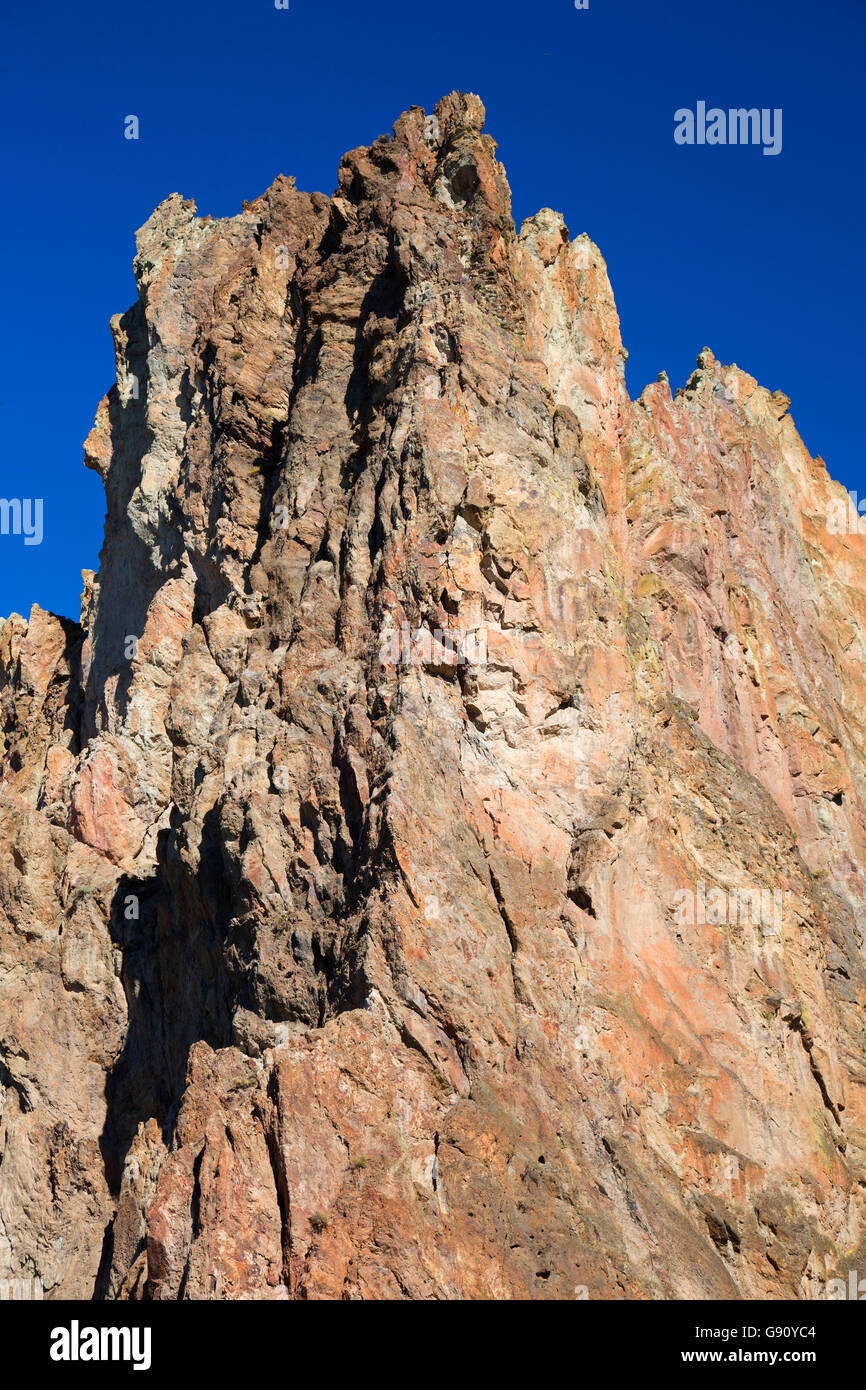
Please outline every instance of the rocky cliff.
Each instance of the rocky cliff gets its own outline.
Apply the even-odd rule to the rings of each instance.
[[[0,1277],[40,1278],[49,1298],[791,1298],[866,1259],[866,1033],[864,1023],[866,540],[827,528],[845,493],[801,444],[785,399],[706,351],[675,398],[664,376],[630,401],[616,309],[600,251],[545,209],[514,231],[507,183],[477,97],[453,94],[342,161],[336,195],[305,194],[282,176],[238,216],[215,222],[172,194],[138,233],[136,305],[113,322],[118,374],[84,450],[107,490],[106,536],[98,576],[86,574],[81,627],[37,609],[0,626]]]

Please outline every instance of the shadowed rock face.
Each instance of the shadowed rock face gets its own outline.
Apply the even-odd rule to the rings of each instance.
[[[784,399],[704,350],[689,384],[673,400],[665,378],[629,401],[617,314],[600,252],[546,209],[514,231],[507,183],[477,97],[453,94],[342,161],[336,196],[306,195],[283,177],[237,217],[213,222],[173,194],[138,233],[138,304],[113,321],[119,380],[102,403],[84,454],[105,480],[108,520],[99,576],[87,576],[81,629],[38,610],[0,626],[0,775],[0,1277],[41,1277],[48,1298],[788,1298],[866,1257],[864,965],[864,643],[866,541],[827,530],[843,492],[802,446]]]

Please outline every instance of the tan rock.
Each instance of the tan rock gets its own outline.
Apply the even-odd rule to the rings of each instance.
[[[38,610],[0,626],[0,818],[7,851],[0,872],[0,1277],[39,1274],[49,1298],[794,1298],[866,1249],[864,968],[866,539],[829,523],[846,499],[798,438],[787,398],[703,350],[688,385],[673,396],[665,376],[629,401],[618,317],[602,254],[547,208],[514,231],[508,186],[477,97],[451,93],[430,117],[413,107],[386,137],[344,156],[335,199],[301,193],[284,177],[234,218],[212,221],[172,194],[138,233],[138,304],[112,322],[119,370],[85,448],[107,487],[108,521],[100,575],[86,579],[80,630]]]

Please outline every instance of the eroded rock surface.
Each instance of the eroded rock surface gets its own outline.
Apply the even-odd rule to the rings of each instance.
[[[84,449],[107,488],[106,537],[98,576],[87,575],[81,628],[38,610],[0,627],[0,821],[0,1278],[40,1276],[48,1298],[786,1298],[866,1257],[866,1046],[863,961],[866,540],[828,530],[828,512],[845,494],[800,442],[785,399],[704,351],[689,384],[673,398],[665,378],[629,400],[617,313],[600,251],[545,209],[514,232],[507,183],[477,97],[450,94],[430,117],[412,108],[386,137],[343,158],[336,195],[304,194],[282,177],[237,217],[213,222],[173,194],[138,233],[138,303],[113,323],[119,373]]]

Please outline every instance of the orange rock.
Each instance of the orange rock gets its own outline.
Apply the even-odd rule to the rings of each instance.
[[[0,820],[8,852],[0,866],[0,1278],[38,1273],[48,1298],[793,1298],[854,1265],[865,1249],[863,963],[866,538],[837,524],[848,500],[798,438],[786,398],[703,350],[687,387],[673,395],[665,377],[629,400],[618,316],[601,253],[547,208],[514,230],[508,187],[477,97],[451,93],[430,117],[413,107],[387,137],[345,155],[332,201],[281,178],[233,219],[210,220],[173,194],[138,233],[138,304],[113,322],[120,383],[101,404],[85,457],[105,481],[109,515],[99,576],[87,578],[80,629],[35,609],[0,625]],[[442,634],[473,634],[456,659]]]

